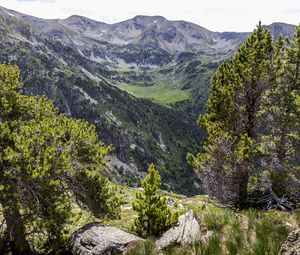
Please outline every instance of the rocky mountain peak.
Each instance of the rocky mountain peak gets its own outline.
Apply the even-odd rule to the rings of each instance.
[[[234,49],[241,40],[242,42],[248,33],[244,33],[226,32],[222,33],[214,32],[195,24],[185,21],[171,21],[162,16],[152,16],[138,15],[131,19],[113,24],[108,24],[77,15],[73,15],[65,19],[44,19],[38,18],[1,7],[2,12],[24,22],[37,31],[35,32],[45,34],[57,40],[63,40],[69,44],[82,45],[86,48],[88,47],[87,42],[92,39],[92,45],[97,41],[102,44],[105,43],[120,47],[127,47],[127,45],[138,48],[152,47],[159,51],[167,52],[172,55],[177,55],[183,52],[195,52],[204,51],[210,54],[216,51],[225,53]],[[284,36],[292,34],[294,29],[293,25],[281,23],[274,23],[269,26],[276,39],[280,33]]]
[[[140,23],[144,23],[148,24],[152,22],[154,23],[158,23],[163,22],[168,20],[165,17],[157,15],[153,16],[139,15],[138,15],[133,18],[129,20],[133,20],[135,22]]]
[[[272,32],[274,38],[278,38],[280,34],[284,37],[286,36],[290,36],[294,33],[295,29],[295,26],[288,24],[280,22],[277,22],[270,24],[268,27]]]
[[[104,27],[109,26],[105,23],[101,22],[90,19],[89,18],[78,15],[73,15],[65,19],[61,20],[61,23],[72,28],[76,30],[84,31],[87,30],[96,30],[100,28],[100,27]]]

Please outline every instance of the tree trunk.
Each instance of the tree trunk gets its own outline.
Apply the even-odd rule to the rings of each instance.
[[[228,173],[225,173],[222,171],[215,170],[210,168],[207,168],[202,171],[198,171],[196,168],[194,171],[202,183],[205,193],[216,198],[220,202],[230,207],[237,207],[242,206],[245,201],[247,197],[247,191],[249,176],[249,172],[244,169],[243,170],[239,169],[234,169]]]
[[[22,255],[33,254],[31,250],[30,246],[26,238],[25,230],[22,217],[14,201],[10,200],[8,200],[4,209],[4,216],[6,224],[6,232],[3,240],[7,240],[9,248],[12,254],[18,254]]]

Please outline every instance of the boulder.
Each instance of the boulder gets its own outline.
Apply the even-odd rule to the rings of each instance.
[[[192,244],[198,241],[199,241],[201,236],[199,223],[193,215],[193,211],[188,211],[188,212],[178,218],[178,223],[173,227],[164,233],[161,238],[156,241],[156,245],[158,249],[162,249],[171,245],[178,244]]]
[[[279,255],[300,255],[300,229],[298,229],[290,233],[287,239],[284,244],[283,244],[279,253]]]
[[[142,240],[138,236],[133,235],[114,227],[107,226],[101,223],[90,223],[81,228],[74,232],[71,238],[70,246],[70,250],[73,255],[115,255],[124,253],[127,249],[128,246],[134,242]]]

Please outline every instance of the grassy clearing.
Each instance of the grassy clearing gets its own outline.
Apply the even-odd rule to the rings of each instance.
[[[204,236],[208,230],[214,232],[206,244],[199,243],[192,246],[186,246],[182,247],[178,246],[170,247],[163,251],[163,253],[156,253],[153,240],[148,240],[144,243],[139,243],[128,255],[149,255],[153,254],[178,255],[269,255],[278,254],[282,244],[291,230],[287,227],[287,223],[296,226],[299,222],[300,218],[298,214],[271,211],[269,212],[264,212],[256,210],[235,211],[221,207],[204,196],[198,196],[190,198],[183,198],[175,194],[162,192],[166,197],[175,201],[173,209],[182,213],[192,209],[200,224],[201,231]],[[137,215],[131,210],[123,210],[122,213],[125,217],[125,221],[122,225],[121,221],[113,221],[109,223],[116,225],[121,224],[123,229],[128,231],[131,220]],[[133,199],[129,202],[128,198],[134,195],[137,190],[127,188],[123,191],[127,196],[127,209]]]
[[[176,87],[171,84],[163,83],[159,82],[161,83],[157,83],[152,86],[141,86],[124,84],[120,84],[120,88],[123,89],[137,97],[142,98],[148,99],[159,104],[165,105],[173,103],[179,101],[185,100],[189,98],[189,91],[185,90],[181,90],[180,88]]]
[[[278,254],[282,244],[291,230],[286,225],[292,225],[296,227],[300,222],[300,212],[293,213],[275,212],[277,211],[264,212],[256,210],[234,211],[229,209],[223,208],[205,196],[197,196],[189,198],[185,198],[175,194],[162,191],[161,194],[176,203],[171,208],[181,214],[192,209],[199,223],[202,234],[205,235],[209,230],[213,233],[206,244],[198,243],[192,246],[176,246],[167,248],[163,253],[158,253],[155,249],[154,240],[147,240],[139,243],[128,251],[127,255],[153,255],[157,254],[164,255],[261,255],[269,255]],[[107,224],[124,230],[130,232],[134,220],[137,215],[132,209],[132,204],[135,199],[135,194],[141,190],[119,185],[126,202],[122,207],[121,219],[107,220],[103,222]],[[73,209],[74,220],[69,230],[69,235],[76,229],[81,227],[87,223],[101,220],[93,218],[91,214],[78,208]]]

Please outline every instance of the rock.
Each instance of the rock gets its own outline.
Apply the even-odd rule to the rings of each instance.
[[[182,199],[188,198],[187,197],[187,196],[179,194],[181,195],[178,196]]]
[[[180,209],[184,209],[184,207],[180,202],[178,205],[179,210]]]
[[[193,183],[196,188],[199,189],[201,188],[201,186],[197,181],[193,181],[195,182]]]
[[[290,233],[287,239],[284,244],[283,244],[279,253],[279,255],[300,255],[300,229],[298,229]]]
[[[124,210],[132,210],[132,206],[121,206],[121,209]]]
[[[174,207],[176,204],[177,203],[173,200],[175,199],[169,198],[168,197],[167,202],[168,206],[170,207]]]
[[[249,228],[249,218],[246,216],[242,215],[240,219],[241,221],[241,226],[243,230],[248,230]]]
[[[293,231],[297,229],[298,226],[295,225],[289,222],[285,221],[284,223],[283,221],[283,225],[290,231]]]
[[[138,237],[121,230],[114,227],[107,226],[103,224],[99,223],[90,223],[81,228],[74,232],[71,238],[70,246],[70,250],[73,255],[112,255],[121,254],[126,251],[128,246],[134,242],[142,240]]]
[[[207,231],[205,235],[202,235],[200,239],[201,243],[206,244],[213,235],[214,233],[214,231]]]
[[[160,249],[162,249],[171,245],[176,244],[192,244],[200,240],[200,227],[198,222],[194,216],[193,215],[193,211],[189,211],[183,215],[180,216],[176,225],[164,233],[161,238],[156,241],[156,246]]]

